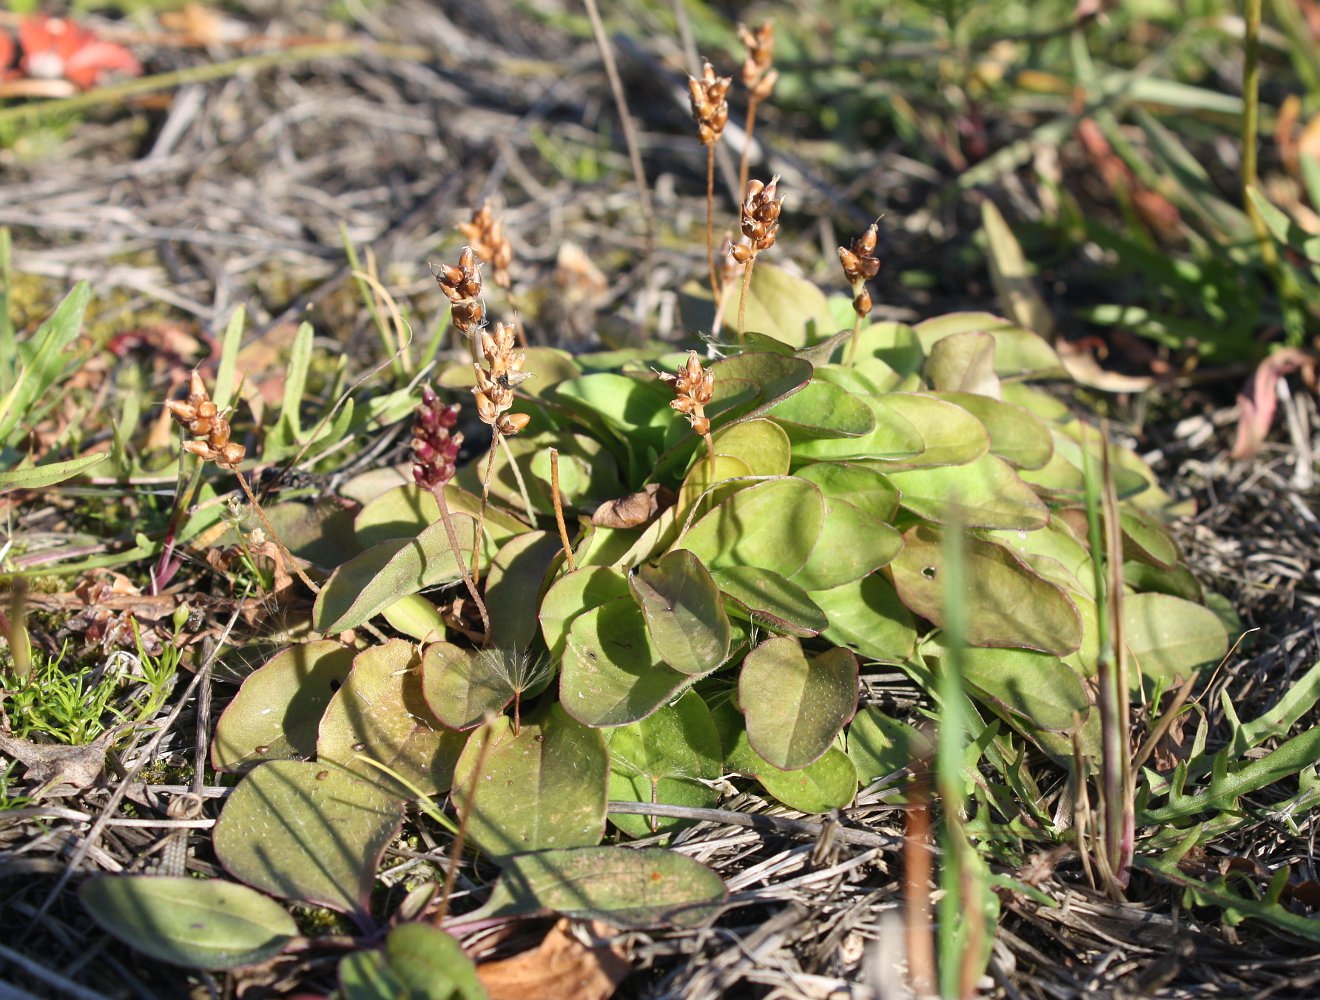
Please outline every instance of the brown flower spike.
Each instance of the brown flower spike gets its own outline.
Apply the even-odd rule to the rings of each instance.
[[[660,373],[658,377],[673,389],[676,398],[670,404],[673,409],[686,416],[695,433],[704,436],[710,432],[710,420],[705,416],[704,407],[713,399],[714,373],[703,368],[697,351],[690,351],[685,365],[675,374]]]
[[[507,290],[511,287],[510,269],[513,257],[512,247],[504,232],[503,220],[494,216],[488,203],[483,204],[468,223],[460,223],[458,227],[480,258],[490,264],[493,270],[493,280],[498,287]]]
[[[474,362],[477,385],[473,389],[479,418],[498,432],[507,436],[516,434],[527,426],[530,418],[527,414],[512,414],[507,412],[514,403],[514,387],[532,375],[522,371],[526,354],[515,349],[515,336],[513,328],[497,321],[492,332],[480,331],[480,345],[487,364],[485,368]]]
[[[689,77],[690,100],[692,115],[699,128],[700,141],[703,145],[712,146],[718,141],[728,121],[728,105],[726,97],[733,79],[727,77],[719,77],[710,63],[706,61],[701,79]]]
[[[213,462],[223,468],[235,469],[245,456],[246,447],[230,441],[231,429],[225,413],[220,412],[212,400],[198,372],[193,371],[190,378],[189,393],[185,401],[168,400],[165,405],[174,417],[194,439],[183,443],[184,449],[205,461]]]
[[[485,323],[485,308],[481,298],[482,290],[482,280],[472,247],[464,247],[457,266],[441,264],[438,271],[433,271],[440,288],[451,304],[452,319],[455,327],[464,334],[469,335],[474,328],[479,328]]]
[[[758,180],[748,181],[745,198],[741,210],[741,231],[751,244],[735,244],[730,251],[733,258],[744,265],[759,253],[772,247],[775,243],[779,226],[778,220],[782,209],[783,197],[776,198],[778,177],[776,175],[767,185]]]
[[[741,79],[751,98],[759,103],[770,98],[779,74],[771,68],[773,59],[774,31],[772,22],[766,21],[754,33],[742,24],[738,26],[739,35],[745,50],[745,57],[741,72]]]
[[[866,316],[872,310],[872,302],[869,293],[865,287],[865,282],[876,277],[881,263],[874,255],[878,237],[878,226],[873,223],[863,235],[853,240],[850,248],[838,247],[838,253],[846,277],[854,292],[853,306],[858,316]]]

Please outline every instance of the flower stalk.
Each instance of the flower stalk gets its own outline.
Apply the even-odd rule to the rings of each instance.
[[[838,247],[838,253],[841,264],[854,296],[852,305],[855,313],[854,326],[846,364],[852,365],[855,358],[862,321],[872,310],[873,304],[865,283],[877,275],[881,263],[874,255],[878,238],[878,227],[874,222],[863,235],[853,240],[850,248]]]
[[[776,240],[784,197],[776,198],[778,178],[777,174],[767,185],[756,179],[748,182],[745,199],[741,207],[740,229],[748,242],[734,244],[730,250],[731,257],[744,268],[738,314],[737,333],[739,344],[744,336],[746,302],[755,260],[760,253],[771,248]]]
[[[707,183],[706,200],[707,214],[706,239],[709,274],[713,299],[718,303],[721,297],[715,261],[713,207],[714,191],[715,148],[727,124],[728,118],[727,93],[732,82],[731,78],[717,76],[711,64],[706,61],[701,78],[689,77],[689,94],[692,115],[698,126],[700,140],[707,150]]]
[[[753,32],[741,23],[737,28],[744,47],[744,60],[741,70],[741,81],[748,92],[748,106],[743,147],[740,162],[738,191],[745,190],[748,176],[755,118],[759,106],[771,96],[778,77],[778,72],[772,68],[774,39],[773,22],[767,21]]]

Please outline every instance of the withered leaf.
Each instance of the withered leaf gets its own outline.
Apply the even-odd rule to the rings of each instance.
[[[654,483],[648,485],[638,492],[602,503],[592,515],[591,522],[594,526],[618,529],[623,529],[644,526],[675,503],[677,496],[674,491],[660,484]]]
[[[541,1000],[608,1000],[629,972],[628,957],[620,946],[606,943],[614,932],[610,926],[600,922],[576,923],[562,917],[550,930],[539,946],[506,959],[482,963],[477,966],[477,975],[491,1000],[526,1000],[532,996]]]
[[[119,730],[111,730],[104,733],[91,743],[75,746],[36,743],[0,734],[0,753],[25,765],[27,778],[38,784],[42,791],[52,790],[61,785],[71,785],[76,791],[90,787],[98,781],[104,769],[106,751]]]

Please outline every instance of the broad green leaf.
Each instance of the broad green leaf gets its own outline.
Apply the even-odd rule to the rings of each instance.
[[[317,596],[313,609],[313,626],[323,633],[335,633],[358,627],[401,599],[427,589],[456,582],[461,579],[459,563],[470,558],[475,529],[475,521],[464,515],[456,515],[451,519],[460,551],[456,554],[452,551],[446,526],[438,520],[412,539],[393,539],[378,543],[336,569]]]
[[[1034,414],[1049,425],[1065,424],[1074,419],[1072,412],[1063,401],[1047,392],[1022,382],[1006,382],[1001,385],[1002,398],[1004,402],[1017,406]]]
[[[299,934],[297,926],[281,905],[248,887],[219,879],[201,880],[189,877],[97,875],[82,883],[78,896],[97,924],[116,938],[157,960],[182,967],[218,970],[256,964],[274,956]]]
[[[797,392],[770,408],[767,415],[785,427],[793,437],[816,438],[855,438],[871,434],[876,428],[876,419],[871,410],[861,398],[830,382],[814,379]]]
[[[712,576],[725,597],[732,602],[734,611],[757,625],[807,639],[819,633],[830,624],[823,611],[800,586],[772,572],[752,566],[732,566],[726,569],[714,571]]]
[[[381,949],[352,951],[339,962],[339,1000],[486,1000],[487,993],[478,978],[474,964],[454,938],[437,928],[425,923],[406,923],[391,929]]]
[[[988,245],[987,262],[998,299],[1005,312],[1016,324],[1045,338],[1053,337],[1055,325],[1053,317],[1036,287],[1035,276],[1016,237],[991,199],[984,199],[981,206],[983,227]]]
[[[379,785],[388,795],[411,800],[418,791],[425,796],[449,788],[455,764],[465,737],[443,727],[430,711],[423,694],[422,668],[413,644],[394,638],[356,655],[352,670],[327,707],[320,724],[317,749],[318,759],[338,763],[364,780]],[[404,786],[392,776],[371,765],[370,760],[387,767],[407,782]]]
[[[884,474],[862,466],[844,462],[818,462],[797,469],[796,476],[817,485],[827,503],[836,500],[845,502],[883,521],[892,521],[899,505],[899,492]]]
[[[842,500],[827,500],[825,517],[820,534],[807,562],[790,580],[809,591],[827,590],[864,577],[890,562],[902,546],[902,536],[888,523]]]
[[[822,757],[804,768],[788,771],[777,768],[760,758],[751,747],[745,730],[740,725],[730,737],[732,742],[727,754],[727,767],[731,770],[755,777],[776,800],[793,809],[809,813],[823,813],[849,805],[857,795],[858,770],[849,757],[838,746],[831,746]]]
[[[231,794],[214,829],[214,848],[224,867],[244,882],[278,896],[323,906],[349,914],[362,929],[371,928],[370,897],[379,860],[403,823],[403,803],[335,764],[295,761],[266,762],[249,773]]]
[[[631,598],[623,596],[577,616],[568,635],[560,676],[560,701],[568,712],[581,723],[592,726],[616,726],[638,721],[656,710],[692,681],[692,677],[665,664],[650,638],[643,612]]]
[[[565,574],[555,581],[542,600],[539,615],[543,637],[553,660],[561,660],[565,654],[565,645],[570,627],[579,616],[617,598],[628,597],[630,592],[626,573],[613,567],[599,566],[585,566]]]
[[[928,355],[936,342],[947,336],[970,331],[986,332],[995,339],[995,372],[1003,378],[1064,376],[1065,372],[1055,352],[1046,341],[1037,335],[993,314],[978,312],[957,312],[925,321],[913,329]]]
[[[556,556],[562,551],[562,544],[556,532],[530,531],[512,539],[501,548],[486,571],[484,594],[491,622],[491,643],[499,648],[521,650],[529,644],[538,631],[537,614],[542,585]]]
[[[392,628],[422,643],[434,642],[445,638],[447,628],[443,615],[433,602],[421,594],[414,594],[402,598],[382,609],[381,614]]]
[[[959,392],[940,392],[938,397],[960,406],[969,412],[985,427],[990,439],[989,451],[1018,469],[1041,469],[1048,463],[1054,452],[1053,439],[1049,428],[1042,419],[1025,409],[981,395]]]
[[[812,484],[794,477],[783,477],[758,483],[732,495],[695,523],[680,539],[680,545],[693,553],[711,570],[740,566],[756,566],[788,577],[803,567],[816,542],[824,515],[824,503],[819,490]]]
[[[850,460],[903,461],[919,456],[924,446],[922,434],[915,424],[894,407],[886,405],[887,396],[856,396],[871,409],[876,428],[870,433],[857,438],[800,438],[794,441],[793,452],[796,461]]]
[[[968,331],[947,336],[933,344],[925,364],[925,379],[933,390],[942,394],[952,392],[978,395],[996,400],[1000,399],[1000,384],[994,368],[995,341],[990,334],[978,331]]]
[[[859,708],[847,731],[847,754],[856,767],[860,782],[865,785],[879,778],[890,776],[912,765],[913,761],[929,752],[928,741],[911,725],[890,717],[874,706],[867,705]]]
[[[1085,596],[1094,597],[1094,585],[1093,572],[1089,549],[1078,541],[1064,520],[1055,516],[1046,527],[1038,530],[1007,530],[986,532],[986,537],[1013,550],[1025,561],[1029,562],[1035,557],[1042,557],[1054,560],[1076,580]]]
[[[1179,562],[1179,552],[1176,544],[1165,528],[1151,515],[1141,511],[1131,510],[1122,510],[1119,517],[1125,558],[1133,559],[1152,564],[1163,569],[1171,569]]]
[[[19,347],[22,359],[14,382],[0,398],[0,449],[10,444],[16,428],[25,423],[31,422],[35,412],[56,397],[48,392],[75,359],[69,349],[81,332],[83,319],[90,297],[90,288],[86,281],[79,281],[26,343]]]
[[[771,264],[763,262],[754,267],[746,299],[744,329],[768,335],[784,344],[797,347],[831,336],[836,332],[834,320],[825,295],[810,281],[793,275]],[[740,274],[739,280],[729,283],[723,291],[726,324],[738,315],[742,284]]]
[[[747,475],[766,476],[780,476],[788,474],[791,455],[791,446],[787,435],[778,424],[768,419],[759,418],[739,421],[713,434],[713,445],[717,456],[730,456],[746,464]],[[702,465],[699,453],[694,462],[694,471]]]
[[[1023,483],[1007,463],[992,455],[983,455],[967,464],[888,472],[890,480],[901,493],[901,506],[926,519],[938,523],[960,523],[969,527],[1026,530],[1037,530],[1048,524],[1049,512],[1045,505],[1029,487]]]
[[[520,731],[515,733],[512,720],[502,717],[475,730],[457,765],[453,798],[461,816],[466,819],[468,836],[497,863],[530,851],[596,845],[604,834],[609,755],[603,734],[570,718],[560,705],[550,705],[538,720],[524,721]]]
[[[1145,562],[1128,561],[1123,564],[1123,580],[1128,587],[1137,592],[1155,592],[1172,595],[1200,604],[1205,604],[1206,596],[1198,580],[1185,565],[1180,564],[1171,569],[1164,569]]]
[[[728,658],[732,640],[732,632],[719,591],[707,570],[692,552],[680,549],[666,554],[654,567],[642,566],[628,578],[634,598],[642,611],[651,643],[662,662],[681,673],[691,675],[704,674],[720,666]]]
[[[962,651],[959,663],[963,680],[1001,715],[1013,723],[1026,724],[1027,728],[1066,733],[1075,727],[1074,713],[1084,721],[1092,706],[1078,674],[1052,654],[1022,649],[996,649],[968,647]]]
[[[710,783],[721,775],[723,756],[719,737],[706,704],[696,692],[688,691],[673,703],[663,706],[644,720],[605,731],[611,757],[609,792],[611,801],[654,802],[695,807],[713,807],[720,794]],[[613,814],[610,822],[629,835],[637,837],[682,829],[691,822],[671,817]]]
[[[365,548],[390,539],[412,539],[440,521],[439,506],[431,493],[414,485],[403,485],[388,490],[366,503],[355,519],[354,528],[360,544]],[[482,556],[486,558],[515,535],[528,530],[528,526],[505,512],[488,506],[483,527],[489,549]],[[481,507],[480,498],[449,482],[444,488],[447,504],[456,526],[463,521],[474,521]],[[470,547],[472,535],[469,527],[467,541]]]
[[[512,701],[517,691],[505,660],[506,654],[497,649],[476,650],[459,647],[447,642],[437,642],[428,646],[422,654],[422,681],[424,698],[432,714],[445,726],[455,730],[469,729],[481,723],[488,713],[499,713]]]
[[[1173,682],[1176,677],[1187,678],[1198,668],[1221,661],[1228,651],[1228,636],[1219,618],[1209,608],[1166,594],[1149,593],[1125,596],[1123,603],[1124,640],[1140,665],[1142,675],[1153,681]]]
[[[857,356],[859,360],[874,358],[884,363],[888,369],[904,377],[919,372],[927,355],[914,329],[906,324],[888,321],[864,326],[859,333]],[[865,373],[866,369],[863,364],[861,368]]]
[[[1007,548],[971,537],[965,539],[963,599],[967,643],[978,646],[1002,646],[1035,649],[1063,656],[1079,648],[1082,640],[1082,622],[1076,606],[1062,589],[1035,574]],[[915,613],[943,627],[947,621],[945,601],[944,556],[940,532],[932,526],[919,525],[906,532],[903,549],[891,565],[895,585],[902,602]]]
[[[660,848],[627,849],[612,847],[591,847],[566,850],[547,850],[512,858],[506,864],[487,904],[469,917],[486,918],[515,916],[549,910],[580,920],[602,920],[616,927],[641,929],[666,925],[691,928],[703,926],[716,916],[727,894],[722,880],[711,869],[683,855]]]
[[[519,349],[527,356],[522,370],[534,373],[535,377],[519,383],[518,393],[536,397],[543,395],[547,389],[560,383],[579,377],[583,372],[572,355],[566,351],[545,346],[530,346]],[[476,384],[474,372],[470,364],[451,364],[445,368],[436,381],[441,387],[470,390]]]
[[[615,373],[601,372],[558,383],[545,397],[587,419],[589,425],[601,424],[627,442],[632,448],[649,446],[659,450],[662,444],[666,428],[676,416],[669,406],[673,394],[656,378],[637,378]]]
[[[858,668],[854,655],[836,647],[808,660],[796,638],[778,637],[766,640],[745,656],[740,675],[739,700],[745,714],[747,735],[750,745],[764,761],[782,770],[799,770],[822,757],[856,709]]]
[[[335,641],[323,640],[299,644],[282,650],[248,676],[217,722],[211,752],[212,765],[219,771],[238,770],[270,759],[307,759],[315,754],[319,724],[326,708],[352,668],[354,650]]]
[[[39,489],[58,484],[81,474],[99,463],[109,456],[109,451],[65,461],[0,471],[0,493],[16,489]]]
[[[892,392],[877,400],[879,406],[892,412],[916,428],[923,442],[923,448],[917,455],[894,459],[894,467],[907,468],[965,464],[988,452],[989,434],[980,422],[963,408],[924,393],[904,393]]]
[[[745,352],[721,359],[708,368],[714,376],[713,402],[706,407],[707,416],[719,427],[735,418],[746,419],[759,416],[777,402],[802,389],[811,379],[812,365],[803,359],[769,353]]]
[[[836,644],[854,649],[864,657],[886,663],[900,663],[910,658],[915,650],[917,636],[915,622],[911,613],[900,600],[891,582],[882,573],[875,573],[832,590],[817,592],[811,595],[828,617],[828,626],[822,634]]]

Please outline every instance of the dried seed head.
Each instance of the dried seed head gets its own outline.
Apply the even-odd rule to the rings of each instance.
[[[878,239],[878,227],[874,222],[863,235],[853,240],[850,248],[838,247],[838,254],[846,277],[853,289],[855,295],[853,305],[858,315],[865,316],[871,311],[872,305],[870,297],[864,286],[864,282],[875,277],[880,267],[880,262],[874,255]]]
[[[741,23],[738,27],[739,35],[745,50],[745,56],[741,71],[742,82],[753,99],[759,102],[769,98],[777,81],[778,73],[772,69],[774,38],[774,29],[771,21],[766,21],[754,33]]]
[[[689,77],[690,100],[692,115],[699,128],[700,141],[705,145],[712,145],[717,142],[727,124],[728,116],[727,92],[732,82],[731,77],[718,77],[710,63],[706,61],[701,79]]]
[[[511,287],[510,267],[513,259],[512,247],[504,232],[502,219],[494,217],[489,204],[483,204],[468,223],[460,223],[459,229],[472,246],[478,256],[492,266],[494,283],[498,286],[507,290]]]
[[[455,476],[457,459],[464,435],[451,432],[457,421],[459,410],[458,405],[444,405],[429,385],[422,388],[422,401],[415,409],[411,445],[414,457],[413,476],[417,485],[430,490],[438,489]]]
[[[713,397],[714,373],[703,368],[697,351],[690,351],[686,363],[678,369],[676,374],[658,373],[660,379],[672,388],[676,398],[670,404],[672,408],[687,417],[694,431],[701,436],[710,432],[710,422],[704,412],[704,406],[710,403]]]
[[[516,341],[514,329],[498,321],[492,331],[480,330],[480,346],[487,365],[473,364],[477,384],[473,390],[479,418],[493,428],[506,435],[516,434],[526,426],[530,418],[526,415],[507,414],[514,401],[516,386],[532,375],[522,371],[526,358],[524,353],[515,349]]]
[[[195,371],[190,376],[189,393],[185,401],[166,401],[166,408],[194,439],[183,443],[183,449],[205,461],[211,461],[224,468],[234,469],[245,457],[246,448],[230,440],[231,430],[226,413],[222,413],[211,400],[199,373]]]
[[[778,177],[776,175],[767,185],[758,180],[749,180],[746,196],[741,208],[741,229],[751,246],[735,245],[730,252],[742,264],[760,252],[768,249],[775,244],[783,201],[782,197],[776,198]]]
[[[442,265],[437,269],[433,268],[433,273],[441,290],[450,302],[453,323],[463,334],[470,334],[474,328],[479,328],[485,323],[485,307],[481,299],[482,281],[478,265],[472,247],[465,247],[460,256],[458,266]]]

